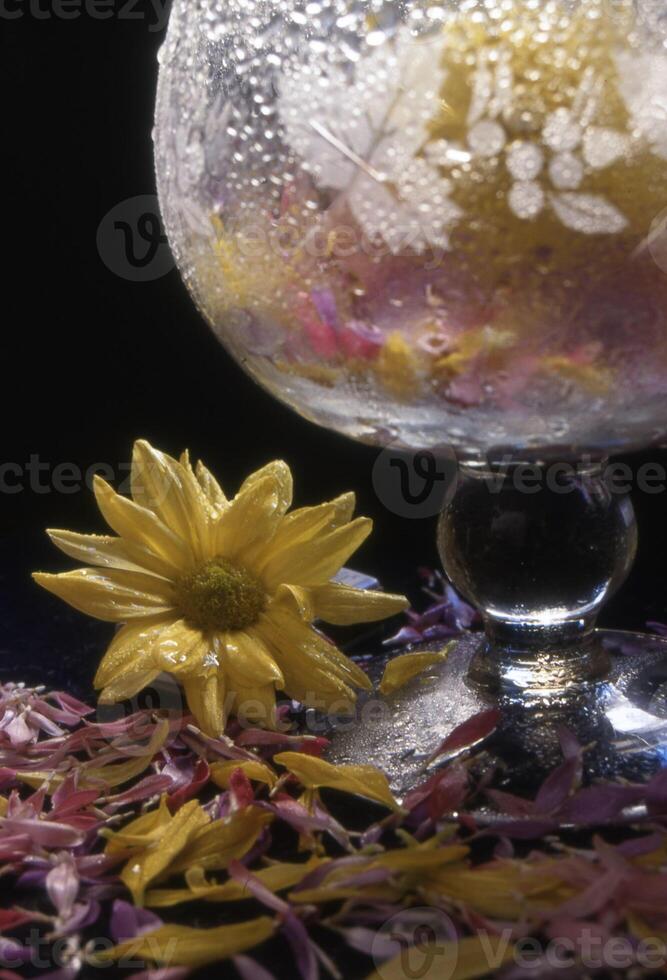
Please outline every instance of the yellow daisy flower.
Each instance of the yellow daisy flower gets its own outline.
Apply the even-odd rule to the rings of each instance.
[[[214,736],[223,732],[228,715],[251,703],[260,723],[274,725],[276,689],[308,705],[326,708],[334,702],[354,700],[354,688],[370,688],[367,675],[311,626],[318,617],[336,625],[379,620],[407,608],[405,597],[354,589],[331,580],[371,531],[372,522],[365,518],[352,519],[355,497],[348,493],[329,503],[288,512],[292,499],[292,478],[288,465],[277,460],[250,476],[231,501],[201,461],[193,470],[187,452],[177,461],[140,440],[134,446],[131,476],[132,500],[118,494],[98,476],[94,488],[100,510],[117,538],[49,530],[50,537],[64,553],[90,566],[59,575],[35,573],[35,581],[79,610],[103,620],[123,624],[107,651],[94,680],[104,704],[132,697],[166,670],[182,684],[189,707],[204,731]]]

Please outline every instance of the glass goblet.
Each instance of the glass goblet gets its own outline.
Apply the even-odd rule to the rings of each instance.
[[[493,747],[516,781],[528,782],[555,762],[563,725],[594,747],[586,756],[589,774],[647,774],[664,759],[667,715],[662,696],[667,646],[658,639],[595,631],[597,611],[628,574],[637,543],[632,505],[606,478],[608,454],[658,443],[667,433],[667,284],[663,209],[667,200],[667,54],[664,22],[655,3],[613,0],[175,0],[161,61],[155,135],[158,187],[168,234],[186,284],[220,341],[253,378],[308,419],[370,444],[438,454],[453,449],[462,465],[438,526],[442,561],[452,581],[481,611],[486,635],[466,636],[443,664],[387,699],[388,713],[338,732],[333,756],[340,761],[371,759],[387,771],[399,794],[422,778],[433,748],[464,718],[490,704],[500,705],[503,719]]]

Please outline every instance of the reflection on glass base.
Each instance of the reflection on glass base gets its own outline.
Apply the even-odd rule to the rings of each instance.
[[[483,634],[467,634],[458,641],[446,661],[426,671],[394,694],[381,699],[382,707],[368,704],[377,694],[364,696],[354,723],[341,723],[334,729],[328,759],[339,764],[373,763],[386,773],[398,800],[452,757],[444,756],[429,765],[428,759],[455,727],[477,713],[496,706],[501,712],[500,725],[483,746],[487,760],[498,767],[495,785],[521,795],[533,796],[546,776],[563,760],[560,737],[566,727],[584,748],[584,781],[618,778],[642,783],[667,763],[667,641],[647,635],[597,630],[585,652],[569,650],[560,655],[535,653],[528,659],[494,650],[487,654],[487,641]],[[435,647],[423,645],[421,651]]]

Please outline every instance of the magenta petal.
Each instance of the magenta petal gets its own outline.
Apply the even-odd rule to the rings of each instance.
[[[544,815],[551,814],[563,806],[573,791],[578,780],[580,769],[580,761],[579,756],[571,756],[560,765],[544,780],[535,800],[534,809],[535,813]]]
[[[317,957],[303,922],[291,913],[283,922],[283,932],[291,946],[297,968],[303,980],[319,980],[319,973]]]
[[[475,715],[456,727],[433,754],[431,760],[443,754],[452,754],[479,744],[495,730],[501,718],[500,712],[496,709],[489,709]]]
[[[611,783],[588,787],[581,790],[565,804],[560,813],[561,819],[578,826],[593,826],[597,824],[605,823],[618,817],[624,809],[641,801],[645,791],[643,787],[635,786],[625,786]]]
[[[524,798],[503,791],[492,789],[487,789],[486,794],[503,814],[518,818],[523,818],[532,815],[534,811],[534,806],[533,802]]]
[[[11,968],[29,962],[33,952],[30,948],[22,945],[18,942],[7,937],[0,936],[0,965]]]
[[[71,859],[64,859],[48,873],[46,880],[46,889],[51,902],[61,918],[66,918],[70,915],[79,891],[80,884],[75,865]]]
[[[110,921],[110,934],[115,943],[121,943],[161,927],[164,923],[157,915],[145,909],[137,907],[123,900],[117,900],[113,903]]]
[[[21,749],[37,739],[37,731],[28,725],[24,714],[20,714],[15,717],[4,730],[13,747]]]
[[[554,820],[531,818],[527,819],[519,819],[512,821],[501,821],[492,825],[488,830],[484,831],[485,834],[496,836],[505,837],[511,840],[536,840],[558,829],[558,823]]]
[[[256,960],[244,955],[238,955],[233,958],[233,963],[242,980],[275,980],[275,976],[259,964]]]
[[[45,714],[36,710],[33,708],[30,713],[30,719],[32,724],[40,729],[47,734],[55,737],[60,736],[65,734],[64,730]]]
[[[66,692],[55,692],[52,696],[55,701],[64,709],[71,712],[80,717],[84,717],[93,713],[95,709],[87,705]]]
[[[83,843],[84,835],[80,832],[65,824],[35,819],[24,819],[4,818],[3,825],[11,834],[20,835],[27,835],[30,841],[35,844],[47,847],[59,848],[73,847]]]

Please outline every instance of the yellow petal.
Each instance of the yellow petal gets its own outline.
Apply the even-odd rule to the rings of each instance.
[[[371,859],[372,867],[384,867],[403,874],[415,873],[420,874],[441,866],[462,861],[469,853],[469,848],[464,845],[454,845],[435,848],[419,846],[391,850]]]
[[[315,608],[312,594],[313,590],[303,587],[287,584],[280,584],[276,590],[272,602],[273,607],[281,606],[299,619],[310,624],[315,617]]]
[[[225,708],[225,693],[223,679],[215,670],[205,675],[189,675],[184,678],[183,683],[188,706],[202,731],[213,738],[218,737],[224,733],[226,723]]]
[[[176,675],[183,675],[201,672],[207,655],[213,651],[213,640],[207,637],[199,630],[188,625],[185,620],[179,619],[172,622],[152,640],[151,649],[155,664],[163,670]]]
[[[174,567],[185,570],[191,567],[194,559],[193,553],[189,543],[175,535],[153,512],[116,493],[109,484],[98,476],[94,478],[94,490],[99,509],[110,527],[125,540],[146,548],[168,560]]]
[[[89,568],[56,575],[35,572],[33,578],[40,585],[80,611],[99,619],[112,622],[125,622],[129,620],[167,614],[171,608],[172,591],[169,583],[150,575],[122,570]]]
[[[249,806],[232,813],[225,818],[216,820],[198,832],[169,868],[170,874],[177,874],[195,866],[208,870],[224,870],[232,860],[241,858],[247,854],[254,845],[264,827],[273,820],[273,815],[254,806]]]
[[[268,545],[265,558],[267,560],[287,547],[311,539],[319,534],[326,533],[346,524],[351,520],[355,505],[355,494],[347,493],[332,501],[317,506],[298,509],[286,515],[280,525],[274,537]]]
[[[264,783],[272,789],[277,780],[277,776],[270,767],[259,760],[233,760],[212,764],[211,769],[211,780],[219,787],[223,789],[229,789],[232,772],[240,768],[250,780]]]
[[[115,635],[98,669],[94,683],[96,690],[106,686],[125,670],[132,670],[138,661],[145,662],[145,656],[151,654],[154,641],[173,622],[173,615],[167,615],[124,625]]]
[[[151,764],[155,756],[165,745],[170,733],[169,721],[165,718],[159,720],[147,745],[143,746],[132,745],[132,757],[126,762],[115,763],[104,766],[92,765],[84,762],[79,771],[79,788],[89,788],[93,786],[102,785],[110,789],[121,785],[135,778],[146,770]]]
[[[262,686],[242,687],[237,687],[234,692],[234,700],[231,710],[243,727],[258,727],[275,730],[277,721],[275,695],[275,687],[271,684]]]
[[[110,536],[87,535],[61,530],[50,530],[46,532],[54,544],[67,555],[84,564],[109,568],[125,569],[137,572],[149,572],[168,580],[172,579],[178,573],[178,569],[163,558],[138,545]]]
[[[372,530],[372,521],[367,518],[359,518],[326,534],[299,542],[274,555],[266,564],[262,571],[262,578],[271,592],[282,583],[288,583],[305,586],[325,585],[336,574],[363,542]]]
[[[437,652],[413,653],[397,656],[387,663],[379,688],[381,694],[388,695],[400,689],[415,677],[420,675],[434,665],[445,661],[453,644],[448,644],[444,650]]]
[[[315,616],[327,622],[338,625],[347,625],[365,622],[375,622],[404,611],[409,605],[407,597],[374,591],[366,591],[332,583],[310,589],[313,601]]]
[[[291,507],[293,492],[293,478],[289,467],[283,460],[275,460],[249,476],[242,485],[238,494],[240,494],[257,484],[269,480],[277,492],[279,499],[279,509],[283,514]]]
[[[126,858],[145,849],[150,843],[160,839],[172,818],[168,808],[166,796],[162,796],[157,808],[142,814],[116,832],[106,834],[107,838],[105,853],[111,856],[120,856]]]
[[[191,543],[196,554],[202,558],[201,544],[208,519],[208,514],[203,505],[203,495],[194,475],[173,458],[154,448],[146,440],[139,440],[134,443],[131,476],[131,486],[133,501],[154,513],[177,537]]]
[[[165,746],[171,728],[167,719],[160,719],[149,742],[145,747],[133,746],[133,757],[127,762],[117,763],[100,766],[93,760],[89,763],[83,763],[79,769],[79,789],[105,788],[112,789],[136,778],[150,766],[155,756]],[[69,773],[56,773],[45,771],[16,772],[22,782],[36,789],[47,785],[49,794],[53,793],[63,782]]]
[[[560,881],[541,869],[526,868],[523,862],[511,862],[507,861],[476,868],[450,869],[435,870],[423,884],[431,893],[458,902],[483,915],[504,920],[518,919],[528,915],[536,919],[571,896],[571,891],[563,888]]]
[[[247,631],[235,631],[217,635],[215,639],[215,648],[219,663],[227,676],[230,689],[244,688],[268,684],[283,685],[284,679],[281,670],[267,648],[259,633],[251,627]]]
[[[192,508],[196,508],[200,515],[198,519],[201,528],[208,528],[209,524],[218,517],[220,512],[226,506],[227,502],[221,489],[212,476],[201,463],[198,463],[197,472],[192,467],[188,450],[184,450],[180,458],[180,463],[185,475],[185,491]],[[201,474],[205,481],[204,486],[196,472]]]
[[[272,538],[282,518],[280,495],[274,482],[270,478],[251,483],[237,495],[223,512],[212,528],[212,547],[215,554],[238,562],[247,567],[252,567],[251,552],[266,547],[266,543]]]
[[[195,475],[205,495],[214,511],[220,513],[227,506],[228,501],[220,485],[202,461],[198,461],[195,468]]]
[[[372,766],[334,765],[313,756],[294,752],[284,752],[275,756],[275,762],[283,766],[296,776],[304,787],[311,789],[328,787],[376,801],[393,810],[398,810],[399,806],[392,794],[386,777],[381,771]]]
[[[148,686],[160,675],[161,671],[155,668],[143,669],[145,670],[126,671],[103,688],[98,702],[102,705],[114,704],[124,700],[132,698],[143,689]]]
[[[400,955],[384,964],[366,980],[405,980],[406,976],[418,976],[423,980],[441,980],[445,977],[449,980],[475,980],[495,973],[513,958],[514,946],[506,937],[485,933],[457,940],[438,941],[431,947],[427,944],[417,944],[413,947],[404,949]]]
[[[135,905],[142,905],[146,889],[151,882],[158,878],[184,849],[197,832],[210,823],[210,818],[195,799],[181,807],[172,818],[158,839],[151,839],[140,853],[133,854],[121,873],[121,879],[131,893]]]
[[[366,674],[329,641],[316,632],[313,628],[296,617],[290,610],[279,603],[273,603],[254,629],[260,634],[282,670],[285,680],[285,692],[301,701],[302,694],[309,691],[316,695],[347,696],[351,694],[350,685],[369,690],[372,686]],[[299,690],[299,694],[291,692]]]
[[[209,883],[199,869],[193,869],[186,874],[187,889],[155,889],[146,895],[145,904],[150,907],[170,907],[187,901],[200,900],[212,903],[234,902],[254,898],[244,883],[233,878],[222,884]],[[282,891],[299,883],[326,860],[312,856],[308,861],[301,863],[277,863],[261,869],[253,871],[253,875],[267,888],[273,893]]]
[[[139,959],[168,966],[182,966],[194,969],[232,957],[261,944],[273,934],[277,927],[270,917],[260,917],[250,921],[206,929],[200,929],[175,925],[167,925],[96,955],[95,960],[103,964],[111,961]]]

